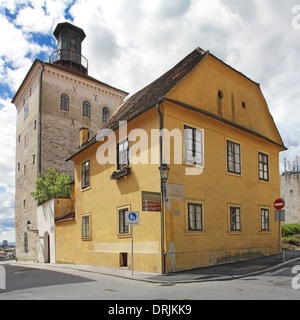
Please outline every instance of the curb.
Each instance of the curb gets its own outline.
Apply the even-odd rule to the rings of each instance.
[[[181,284],[206,282],[221,281],[227,281],[237,279],[245,278],[251,276],[257,275],[268,272],[281,267],[290,263],[300,260],[300,257],[293,259],[256,271],[247,273],[242,275],[222,276],[214,277],[207,279],[181,280],[174,280],[170,279],[166,280],[158,280],[143,278],[138,278],[138,277],[119,274],[112,273],[99,270],[94,270],[82,268],[80,266],[76,267],[76,265],[70,265],[48,264],[29,263],[23,262],[19,262],[7,263],[9,264],[19,266],[47,269],[58,268],[62,268],[76,270],[83,272],[93,273],[98,274],[131,280],[136,281],[151,283],[160,284]]]

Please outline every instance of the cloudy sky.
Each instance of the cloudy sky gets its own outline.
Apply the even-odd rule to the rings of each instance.
[[[35,58],[47,61],[52,52],[56,50],[56,43],[52,33],[57,23],[68,21],[84,29],[87,36],[83,43],[83,54],[89,61],[89,74],[102,81],[131,93],[135,92],[157,78],[197,47],[210,51],[219,58],[260,84],[272,114],[284,141],[289,150],[281,155],[281,162],[285,156],[292,162],[300,152],[300,96],[299,92],[300,76],[300,0],[148,0],[0,0],[0,33],[1,37],[0,52],[0,240],[14,241],[15,128],[16,112],[11,100]]]

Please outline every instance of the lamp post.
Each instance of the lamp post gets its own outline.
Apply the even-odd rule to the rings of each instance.
[[[27,224],[27,230],[31,232],[38,233],[38,230],[34,230],[30,229],[32,228],[32,224],[28,219]]]
[[[159,166],[161,181],[161,258],[162,274],[165,274],[165,258],[164,239],[164,211],[166,191],[165,189],[166,181],[168,180],[168,176],[170,168],[169,168],[167,164],[163,163]]]

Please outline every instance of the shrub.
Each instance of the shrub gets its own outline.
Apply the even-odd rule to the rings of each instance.
[[[300,239],[293,236],[289,236],[282,238],[282,242],[288,244],[298,246],[300,246]]]
[[[296,234],[300,234],[300,224],[294,223],[292,224],[288,224],[283,226],[282,231],[283,229],[283,235],[284,233],[285,237],[292,236]]]

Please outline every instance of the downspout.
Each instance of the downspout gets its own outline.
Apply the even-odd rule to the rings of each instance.
[[[165,200],[164,189],[164,184],[162,178],[160,174],[161,195],[161,272],[164,276],[165,272],[165,255],[164,240],[165,236],[164,227],[164,217],[165,213],[164,204]],[[163,130],[162,132],[163,126],[163,117],[162,113],[160,109],[160,105],[161,101],[157,103],[156,107],[159,114],[159,120],[160,140],[160,165],[162,165],[163,159],[163,135],[162,137]]]
[[[45,66],[45,62],[42,62],[42,69],[40,77],[39,99],[39,104],[38,123],[38,174],[42,173],[41,172],[41,149],[42,141],[41,143],[42,127],[42,86],[43,74]]]

